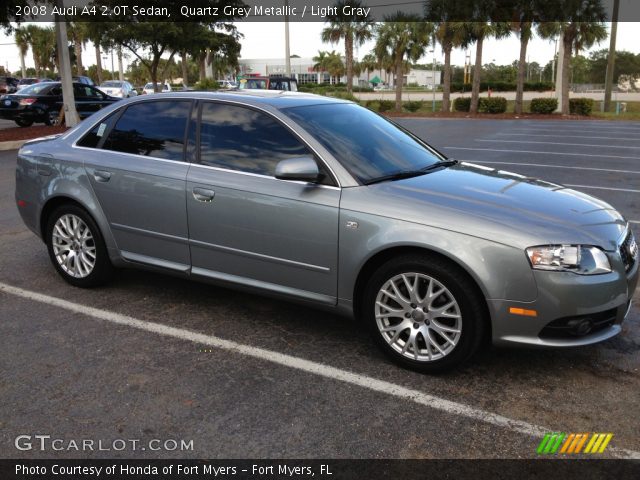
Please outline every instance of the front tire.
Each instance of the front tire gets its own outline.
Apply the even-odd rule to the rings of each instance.
[[[46,235],[47,246],[50,258],[56,270],[64,280],[76,287],[88,288],[104,284],[111,278],[113,270],[101,232],[91,216],[83,209],[75,205],[62,205],[54,210],[50,216],[47,224]]]
[[[15,120],[14,120],[17,125],[21,127],[29,127],[34,123],[33,120],[17,119]]]
[[[452,369],[469,359],[477,350],[484,333],[486,318],[486,309],[483,299],[474,283],[458,266],[442,258],[426,255],[405,255],[386,262],[373,274],[365,288],[361,310],[365,322],[375,342],[390,359],[399,365],[425,373],[436,373]]]

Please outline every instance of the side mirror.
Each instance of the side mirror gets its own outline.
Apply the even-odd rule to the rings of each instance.
[[[320,172],[314,158],[310,156],[303,156],[305,157],[300,157],[283,160],[276,165],[275,176],[277,179],[293,181],[316,182],[320,179]]]

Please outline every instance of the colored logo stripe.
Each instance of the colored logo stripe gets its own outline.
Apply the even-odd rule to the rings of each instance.
[[[537,453],[546,455],[558,453],[563,454],[573,454],[586,453],[590,454],[603,453],[608,445],[613,435],[612,433],[593,433],[590,437],[589,433],[572,433],[568,434],[560,432],[552,432],[546,434],[540,443],[537,449]]]

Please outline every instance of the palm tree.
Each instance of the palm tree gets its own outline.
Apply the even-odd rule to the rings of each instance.
[[[442,112],[449,112],[450,108],[451,78],[452,73],[451,64],[451,54],[454,47],[458,47],[463,45],[465,40],[465,31],[463,22],[456,22],[444,21],[438,23],[436,27],[435,36],[438,41],[441,45],[444,53],[443,90]]]
[[[327,60],[328,52],[319,50],[317,55],[312,58],[312,60],[314,63],[313,70],[318,72],[319,79],[322,73],[326,71]],[[321,83],[323,82],[318,82]]]
[[[465,27],[466,33],[463,45],[467,45],[474,42],[476,43],[476,54],[472,85],[472,92],[470,109],[470,113],[477,113],[478,111],[482,64],[483,44],[484,40],[491,37],[500,38],[507,37],[510,33],[510,26],[508,22],[497,22],[485,20],[490,18],[491,12],[484,10],[477,10],[477,21],[465,22]]]
[[[537,18],[541,2],[538,0],[518,0],[513,5],[513,16],[514,20],[511,23],[511,29],[519,36],[520,44],[520,53],[518,66],[515,105],[514,112],[521,115],[523,111],[523,100],[524,86],[526,71],[526,59],[528,44],[533,35],[533,28],[534,22]]]
[[[20,56],[21,68],[21,73],[23,78],[26,77],[25,57],[28,51],[30,44],[30,37],[28,31],[24,28],[18,27],[15,32],[15,41],[19,51]]]
[[[367,74],[367,82],[369,82],[370,76],[371,71],[375,70],[378,66],[378,62],[374,54],[370,53],[365,55],[360,62],[361,69],[366,70]]]
[[[28,40],[29,44],[31,48],[32,56],[34,63],[34,67],[36,71],[36,76],[41,76],[41,68],[37,52],[35,48],[36,40],[39,35],[40,29],[38,25],[34,24],[30,24],[24,27],[24,32],[25,36]]]
[[[424,22],[420,16],[399,12],[393,15],[385,17],[385,21],[377,26],[377,39],[375,48],[376,56],[381,60],[388,58],[392,59],[395,72],[395,88],[396,92],[395,105],[396,111],[400,111],[402,106],[401,101],[402,97],[403,77],[405,62],[415,62],[424,55],[433,34],[433,23]]]
[[[561,75],[562,93],[561,113],[565,115],[570,114],[569,101],[570,79],[570,64],[573,53],[592,46],[607,38],[607,31],[605,26],[606,14],[599,0],[584,0],[580,2],[570,2],[559,4],[563,9],[561,18],[567,21],[544,22],[539,25],[538,32],[543,38],[554,38],[558,35],[563,43],[563,58]]]
[[[34,25],[29,25],[27,28],[33,27],[30,32],[31,40],[31,46],[37,73],[39,76],[42,70],[53,69],[57,62],[56,47],[57,43],[54,29],[50,27],[41,27]]]
[[[76,62],[77,75],[84,75],[84,69],[82,59],[82,50],[87,42],[85,25],[83,23],[76,22],[68,24],[68,33],[73,43]]]
[[[353,52],[354,44],[359,46],[372,37],[372,31],[373,23],[369,15],[358,17],[343,15],[344,7],[349,7],[358,8],[364,6],[360,0],[339,0],[335,5],[336,15],[327,15],[327,21],[330,25],[322,30],[322,41],[334,44],[344,39],[345,47],[345,55],[347,82],[347,92],[352,93],[353,73]]]

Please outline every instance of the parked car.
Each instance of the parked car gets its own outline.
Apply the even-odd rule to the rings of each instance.
[[[48,82],[53,81],[47,78],[24,78],[20,79],[17,85],[17,90],[15,91],[19,91],[27,87],[36,83],[44,82]]]
[[[120,98],[128,98],[137,95],[137,91],[134,88],[129,82],[125,81],[117,81],[111,80],[104,82],[97,88],[107,95]]]
[[[466,360],[490,338],[495,344],[558,347],[572,347],[600,342],[619,334],[638,281],[638,248],[628,222],[610,205],[586,194],[558,185],[487,167],[449,159],[412,134],[367,109],[347,101],[306,94],[237,91],[172,93],[128,99],[110,106],[62,136],[31,141],[18,151],[15,198],[24,223],[44,240],[55,270],[71,285],[90,288],[109,280],[114,267],[141,267],[297,301],[361,319],[363,327],[390,358],[404,366],[427,372],[446,370]]]
[[[5,76],[0,76],[0,94],[7,93],[12,93],[16,92],[19,80],[17,78]]]
[[[252,77],[248,78],[240,79],[239,86],[240,89],[262,89],[288,91],[298,91],[297,85],[297,81],[295,78],[283,77]]]
[[[85,76],[73,76],[72,78],[73,82],[92,86],[96,86],[93,80],[89,77]],[[61,77],[57,76],[59,77],[56,77],[56,81],[61,81]]]
[[[21,127],[27,127],[35,123],[44,123],[48,125],[54,124],[58,117],[63,103],[61,82],[40,82],[20,90],[18,93],[0,96],[0,118],[12,120]],[[85,84],[73,83],[76,108],[81,119],[85,118],[106,106],[121,99],[104,94],[96,88]]]
[[[217,82],[220,89],[234,89],[238,87],[238,85],[234,82],[227,80],[218,80]]]
[[[151,94],[156,93],[154,89],[154,86],[152,82],[149,82],[143,87],[142,94]],[[158,84],[158,87],[161,88],[161,92],[163,93],[172,91],[172,87],[167,83],[163,83],[165,84]]]

